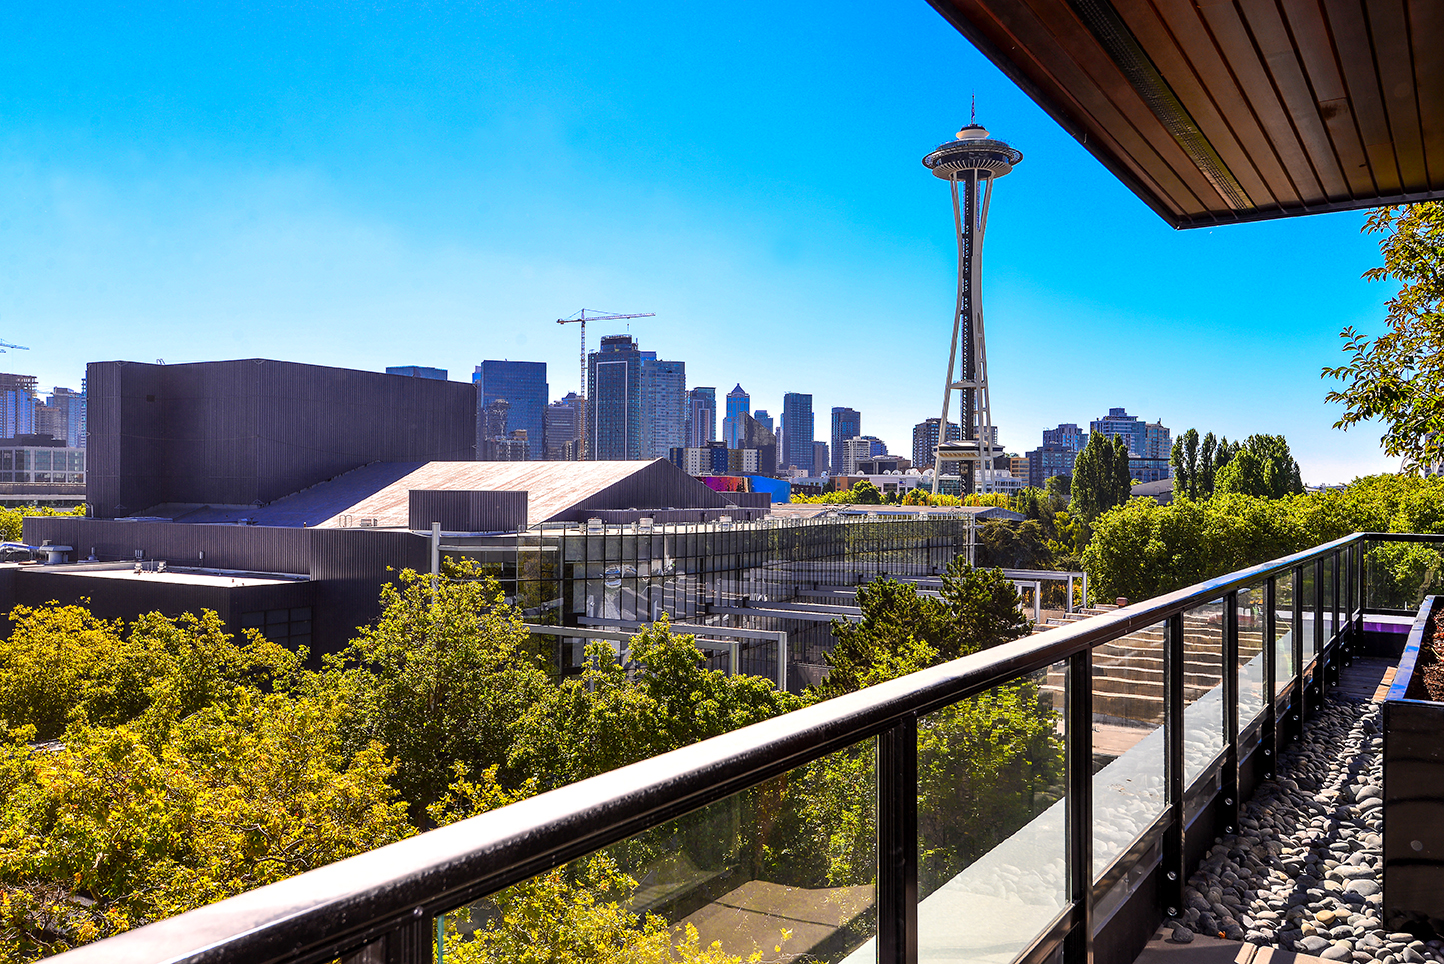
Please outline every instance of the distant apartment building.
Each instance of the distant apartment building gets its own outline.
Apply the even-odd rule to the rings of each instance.
[[[738,383],[734,389],[727,394],[725,402],[725,417],[723,423],[723,437],[729,448],[736,448],[742,431],[741,415],[750,415],[750,396]]]
[[[1146,459],[1170,459],[1172,447],[1171,430],[1159,423],[1145,423],[1146,435],[1145,448],[1142,454]]]
[[[860,437],[847,438],[843,443],[843,453],[841,461],[841,471],[833,474],[852,476],[862,474],[859,466],[860,462],[873,456],[871,439]]]
[[[939,444],[939,418],[930,418],[914,426],[912,448],[912,463],[915,468],[922,470],[934,468],[936,449]],[[947,428],[947,441],[955,441],[961,438],[960,424],[949,422]]]
[[[828,443],[820,441],[814,441],[813,446],[813,463],[815,472],[820,473],[827,470],[830,465],[829,452],[829,447]]]
[[[859,411],[846,407],[834,407],[831,411],[831,457],[830,470],[832,475],[844,474],[843,449],[845,441],[861,436],[861,417]]]
[[[856,469],[856,474],[865,475],[877,475],[898,472],[906,472],[912,468],[911,461],[903,456],[887,454],[880,454],[858,459]]]
[[[728,473],[729,451],[724,442],[714,441],[705,446],[678,448],[673,448],[669,454],[669,459],[686,473],[693,476],[724,475]]]
[[[687,436],[686,447],[702,447],[717,439],[717,407],[715,387],[696,387],[688,392]]]
[[[385,368],[386,374],[432,379],[445,381],[448,377],[448,370],[419,366],[394,366]]]
[[[1015,477],[1030,481],[1029,466],[1029,459],[1025,456],[1008,456],[1008,471]]]
[[[1061,445],[1075,452],[1080,452],[1086,444],[1088,436],[1087,432],[1081,430],[1078,425],[1071,423],[1063,423],[1052,429],[1043,430],[1042,441],[1044,445],[1053,444]]]
[[[574,461],[580,458],[580,435],[583,406],[581,398],[574,392],[550,404],[546,410],[544,422],[544,458],[549,461]]]
[[[492,439],[504,438],[519,430],[525,430],[527,439],[536,441],[539,447],[544,436],[545,414],[550,399],[544,362],[486,360],[476,367],[472,377],[477,393],[478,429],[478,459],[481,453],[483,411],[496,400],[504,399],[508,402],[507,420],[503,430],[484,437]],[[534,457],[541,457],[539,450]]]
[[[641,459],[643,432],[642,407],[642,353],[634,339],[628,335],[603,336],[599,350],[588,355],[587,459],[593,460],[622,461]]]
[[[1107,440],[1117,436],[1122,437],[1131,455],[1135,457],[1143,457],[1147,447],[1147,427],[1136,416],[1128,415],[1124,408],[1110,408],[1108,415],[1090,423],[1090,433],[1102,433]]]
[[[82,391],[76,392],[69,388],[55,386],[47,402],[37,402],[35,408],[35,432],[39,435],[48,435],[63,442],[69,448],[86,448],[87,410],[84,381]]]
[[[761,463],[759,450],[751,448],[734,448],[728,450],[728,474],[757,474]]]
[[[38,380],[35,376],[4,373],[0,373],[0,437],[10,438],[36,434],[35,417]]]
[[[641,379],[641,416],[642,420],[641,458],[667,458],[670,449],[686,445],[687,403],[685,363],[681,361],[658,360],[655,352],[642,352]]]
[[[810,475],[813,469],[814,416],[812,407],[813,395],[800,393],[785,393],[783,403],[782,425],[784,453],[782,457],[783,464],[806,470]]]

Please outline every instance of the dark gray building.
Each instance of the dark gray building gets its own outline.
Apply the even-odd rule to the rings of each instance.
[[[245,506],[269,502],[374,461],[473,460],[476,431],[475,390],[472,385],[261,359],[173,365],[112,361],[88,365],[89,408],[86,485],[93,516],[104,518],[133,515],[165,503]]]

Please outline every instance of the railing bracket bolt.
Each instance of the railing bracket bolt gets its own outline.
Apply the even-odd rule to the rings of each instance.
[[[1167,879],[1170,881],[1177,881],[1178,876],[1176,871],[1168,871],[1167,874]]]
[[[1224,802],[1226,806],[1232,806],[1235,801],[1231,798],[1225,798]]]
[[[1176,917],[1178,913],[1177,909],[1173,907],[1169,907],[1167,910],[1168,917]]]

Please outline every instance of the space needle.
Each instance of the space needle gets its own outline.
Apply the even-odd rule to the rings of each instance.
[[[952,340],[936,454],[934,491],[938,491],[945,461],[959,462],[964,495],[991,489],[994,460],[1003,451],[996,446],[990,408],[981,293],[982,251],[993,181],[1005,175],[1022,160],[1022,153],[1002,141],[991,138],[987,130],[974,122],[958,131],[954,138],[925,156],[922,163],[937,177],[949,181],[958,241],[958,281]],[[948,418],[952,392],[958,391],[961,440],[948,439]]]

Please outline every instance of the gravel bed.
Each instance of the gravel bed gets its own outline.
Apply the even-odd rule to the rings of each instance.
[[[1444,940],[1419,941],[1412,934],[1388,931],[1381,921],[1382,742],[1379,704],[1330,699],[1310,723],[1302,740],[1280,756],[1280,776],[1263,784],[1241,813],[1239,831],[1212,847],[1185,889],[1185,908],[1174,928],[1174,940],[1190,940],[1195,932],[1310,954],[1330,960],[1406,964],[1444,960]]]

